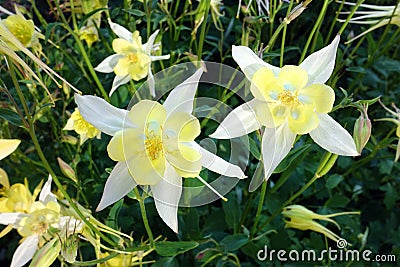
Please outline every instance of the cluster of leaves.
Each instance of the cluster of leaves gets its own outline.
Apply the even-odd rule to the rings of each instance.
[[[339,12],[349,8],[333,1],[312,1],[302,14],[285,27],[274,43],[269,42],[283,18],[295,7],[295,2],[270,1],[271,8],[269,12],[259,10],[259,1],[242,1],[239,7],[237,1],[227,0],[219,7],[222,16],[215,14],[209,1],[108,1],[107,17],[133,31],[138,30],[144,39],[160,28],[157,40],[161,42],[161,54],[171,54],[170,59],[153,64],[154,72],[182,62],[201,60],[218,62],[237,67],[231,56],[231,45],[245,45],[260,53],[264,60],[276,66],[292,64],[297,65],[305,56],[329,43],[344,24],[337,22]],[[281,214],[282,204],[312,178],[325,152],[308,137],[303,135],[266,184],[253,193],[248,191],[250,179],[241,181],[227,196],[228,202],[217,201],[202,207],[179,209],[179,234],[174,234],[160,219],[150,197],[145,202],[148,217],[153,233],[169,241],[156,242],[155,251],[145,259],[154,261],[153,266],[252,266],[263,263],[257,259],[257,252],[265,246],[277,250],[326,249],[328,245],[335,246],[322,235],[314,232],[285,229]],[[393,254],[400,258],[400,176],[400,163],[394,162],[397,141],[395,125],[389,122],[373,120],[388,117],[387,112],[375,102],[367,110],[372,123],[372,135],[359,158],[340,157],[328,174],[318,180],[294,201],[321,214],[352,210],[361,211],[361,216],[343,216],[336,219],[343,228],[339,234],[352,244],[354,249],[369,249],[376,254]],[[51,92],[51,97],[32,81],[21,78],[20,83],[35,123],[36,134],[48,160],[70,195],[83,205],[92,210],[96,207],[113,163],[105,151],[110,137],[103,135],[101,140],[93,139],[81,146],[72,142],[74,134],[62,130],[75,106],[70,88],[57,86],[35,65],[26,58]],[[378,97],[387,105],[398,101],[400,93],[399,27],[387,25],[349,44],[339,46],[335,69],[329,83],[336,93],[335,111],[331,115],[351,132],[359,113],[355,107],[358,100],[369,100]],[[107,24],[106,13],[102,14],[98,41],[89,46],[79,38],[77,31],[91,15],[105,10],[99,9],[87,14],[78,14],[71,2],[33,1],[24,4],[27,16],[31,16],[44,34],[42,60],[85,94],[101,95],[111,87],[114,74],[96,74],[92,68],[113,53],[111,43],[115,36]],[[17,151],[1,163],[13,183],[22,182],[26,176],[33,188],[48,175],[17,112],[13,103],[2,93],[0,97],[0,137],[5,138],[19,138],[23,141]],[[147,235],[143,225],[139,205],[131,194],[110,208],[92,215],[111,227],[133,235],[132,250],[138,250]],[[122,85],[110,98],[112,105],[125,108],[136,89],[140,87],[143,80]],[[8,262],[16,248],[19,237],[13,232],[8,239],[0,239],[0,262]],[[250,134],[250,157],[246,172],[251,178],[260,159],[259,142],[256,134]],[[207,89],[207,96],[222,100],[231,106],[238,106],[243,101],[234,95],[227,98],[223,88],[216,87],[214,91]],[[6,70],[6,61],[1,60],[1,82],[13,96],[18,95]],[[57,157],[61,158],[71,166],[77,178],[76,182],[66,177],[59,168]],[[342,31],[342,39],[346,40],[364,30],[364,26],[348,24]],[[225,141],[217,141],[219,156],[229,160],[230,153]],[[217,128],[216,122],[208,121],[202,128],[202,136],[207,136]],[[95,258],[92,251],[83,245],[80,249],[81,261]],[[396,1],[369,1],[375,4],[394,5]],[[318,264],[331,264],[325,261]]]

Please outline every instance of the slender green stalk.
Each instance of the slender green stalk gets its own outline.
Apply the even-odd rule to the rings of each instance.
[[[260,196],[257,211],[255,216],[255,220],[251,231],[251,236],[255,236],[254,235],[256,232],[257,226],[261,216],[262,209],[264,202],[266,191],[268,181],[264,181],[262,185],[261,193]]]
[[[82,42],[79,37],[77,33],[72,29],[70,27],[68,22],[67,21],[60,8],[59,1],[55,1],[57,9],[63,23],[64,28],[73,36],[79,49],[84,60],[99,90],[104,99],[108,102],[110,101],[109,97],[104,88],[97,75],[85,49]]]
[[[201,27],[200,35],[199,40],[199,44],[197,52],[198,61],[200,65],[200,63],[202,56],[203,45],[205,40],[205,33],[207,25],[207,20],[210,7],[210,0],[204,0],[202,1],[207,1],[206,8],[204,15],[204,19],[202,24]]]
[[[314,25],[314,26],[310,33],[302,53],[301,57],[299,61],[299,64],[303,61],[307,52],[309,46],[315,33],[319,26],[323,21],[325,15],[329,2],[329,0],[325,0],[323,6],[315,24]]]
[[[364,1],[365,0],[359,0],[349,15],[346,20],[343,24],[339,31],[340,36],[341,35],[347,26],[350,20],[351,19],[358,8]]]
[[[150,227],[149,224],[145,207],[144,200],[145,199],[144,196],[145,193],[143,191],[142,197],[139,192],[139,191],[136,186],[134,189],[134,192],[138,201],[139,201],[140,208],[143,221],[145,228],[150,240],[150,245],[153,249],[154,245],[154,238]]]
[[[52,177],[54,182],[60,191],[64,196],[83,222],[92,230],[104,240],[115,247],[116,243],[103,234],[89,222],[66,191],[48,162],[42,150],[37,138],[34,125],[33,118],[30,113],[27,103],[15,75],[15,71],[14,66],[10,58],[8,58],[10,73],[11,78],[21,102],[25,113],[26,113],[27,120],[29,125],[28,130],[37,152],[39,157],[44,165],[45,169],[49,172]]]
[[[283,65],[283,61],[284,55],[285,42],[287,29],[287,24],[285,24],[283,31],[281,43],[280,56],[280,67],[284,66]],[[288,9],[287,10],[286,17],[289,16],[290,13],[293,5],[294,0],[292,0],[289,5]]]
[[[151,8],[152,0],[143,0],[143,3],[146,16],[147,28],[147,40],[149,39],[151,30]]]

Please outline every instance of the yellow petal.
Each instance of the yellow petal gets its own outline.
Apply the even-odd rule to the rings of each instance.
[[[156,101],[146,100],[142,100],[133,106],[131,110],[127,113],[130,119],[139,129],[144,129],[151,122],[156,122],[160,125],[164,125],[166,117],[166,111],[164,107]]]
[[[0,160],[1,160],[6,157],[13,152],[15,151],[19,144],[20,144],[21,140],[13,139],[0,139]]]
[[[130,173],[133,177],[137,184],[142,185],[154,185],[158,183],[162,178],[164,174],[165,170],[165,158],[162,153],[156,160],[152,160],[145,155],[140,154],[135,157],[128,162],[128,168]]]
[[[33,201],[32,196],[28,188],[22,184],[18,183],[11,186],[9,191],[8,192],[8,200],[6,204],[7,208],[16,212],[28,212],[30,209],[31,204]]]
[[[319,121],[317,114],[313,111],[313,109],[311,105],[307,106],[305,106],[296,108],[291,110],[288,117],[288,122],[290,130],[294,133],[299,134],[306,134],[318,127]]]
[[[270,128],[279,126],[285,121],[289,114],[290,110],[287,106],[279,104],[275,104],[271,103],[270,105],[269,103],[270,111],[271,115],[273,119],[272,123],[270,122],[267,123],[269,124],[263,124]]]
[[[263,67],[255,72],[251,80],[252,84],[251,91],[254,97],[260,100],[265,101],[277,101],[274,98],[275,94],[276,96],[284,89],[280,86],[276,86],[276,79],[272,71],[268,68]]]
[[[278,78],[279,82],[283,85],[284,89],[289,91],[294,92],[305,87],[308,81],[308,75],[306,71],[298,66],[287,65],[282,68],[282,69],[278,76]]]
[[[176,150],[167,154],[167,159],[175,169],[178,174],[183,177],[197,177],[200,172],[202,167],[201,160],[201,153],[196,150],[189,145],[184,143],[179,143]]]
[[[114,52],[118,54],[127,54],[127,53],[135,51],[135,47],[133,47],[131,43],[124,39],[118,38],[113,40],[112,45]]]
[[[124,76],[128,74],[129,74],[129,70],[131,63],[128,57],[124,57],[120,59],[119,59],[116,65],[113,70],[114,70],[114,73],[119,76]]]
[[[179,141],[188,142],[193,141],[201,132],[200,128],[200,124],[197,118],[188,113],[184,112],[177,112],[168,117],[165,123],[164,127],[166,132],[172,131],[177,136]]]
[[[129,160],[133,157],[139,153],[144,154],[145,148],[145,144],[144,146],[145,139],[143,131],[138,129],[129,128],[122,131],[117,132],[110,141],[107,147],[108,154],[112,160],[117,161],[125,161]]]
[[[0,185],[2,185],[7,191],[10,187],[8,176],[6,172],[1,168],[0,169]]]
[[[327,85],[321,84],[313,84],[309,86],[300,90],[299,91],[299,100],[304,104],[313,104],[315,108],[318,113],[328,113],[332,110],[335,99],[335,95],[333,89]]]

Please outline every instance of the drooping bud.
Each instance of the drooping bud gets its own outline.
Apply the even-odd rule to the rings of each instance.
[[[70,166],[64,161],[59,157],[57,159],[59,166],[61,170],[64,175],[72,180],[76,183],[77,183],[77,179],[74,171],[71,166]]]
[[[368,142],[369,139],[371,135],[372,125],[367,113],[367,106],[363,106],[363,109],[360,116],[356,121],[355,126],[354,124],[353,138],[355,142],[357,150],[357,152],[361,154],[362,151],[365,146]]]
[[[333,232],[314,220],[322,220],[334,223],[340,230],[340,226],[333,220],[329,218],[332,217],[349,214],[360,214],[360,212],[344,212],[325,215],[322,215],[315,213],[300,205],[291,205],[283,208],[282,213],[285,219],[285,228],[293,228],[298,229],[303,231],[310,230],[321,233],[332,240],[337,241],[341,238]]]

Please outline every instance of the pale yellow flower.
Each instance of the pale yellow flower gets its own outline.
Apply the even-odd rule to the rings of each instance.
[[[33,21],[25,19],[21,12],[16,8],[16,14],[10,15],[5,19],[0,21],[25,47],[31,47],[35,49],[40,49],[39,38],[43,38],[43,35],[36,31]],[[21,50],[6,38],[2,39],[15,51]]]
[[[51,185],[52,179],[50,175],[39,195],[39,200],[32,203],[27,212],[0,212],[0,224],[7,225],[12,225],[13,228],[17,229],[19,234],[23,237],[21,243],[14,253],[13,258],[11,263],[11,267],[16,267],[23,266],[32,259],[34,255],[39,248],[46,244],[46,242],[55,237],[55,234],[66,227],[69,228],[69,224],[67,223],[71,217],[61,216],[61,207],[58,203],[55,195],[51,193]],[[69,232],[67,228],[67,233]]]
[[[254,98],[236,108],[225,118],[217,129],[210,137],[221,139],[229,139],[245,135],[261,128],[265,129],[263,134],[261,147],[265,176],[257,176],[250,183],[250,191],[257,189],[261,183],[269,178],[275,169],[290,151],[298,135],[308,134],[319,146],[332,153],[347,156],[354,156],[358,155],[353,138],[343,127],[327,114],[332,110],[335,97],[333,89],[326,84],[334,69],[336,53],[341,37],[336,36],[332,43],[308,56],[299,66],[287,65],[281,68],[268,64],[258,57],[250,48],[243,46],[232,46],[232,56],[251,83],[250,91]]]
[[[153,51],[157,50],[159,46],[154,45],[155,40],[159,30],[153,33],[145,44],[142,44],[142,39],[138,31],[132,33],[125,28],[109,20],[109,23],[113,31],[119,38],[113,40],[112,46],[114,51],[116,54],[110,56],[104,59],[94,70],[105,73],[114,72],[116,75],[110,93],[110,97],[119,86],[127,83],[131,80],[137,81],[148,76],[153,80],[153,76],[151,70],[151,62],[159,60],[169,59],[170,55],[158,56],[151,55]],[[150,84],[150,94],[155,97],[154,84]]]
[[[203,181],[199,174],[203,166],[211,170],[227,176],[241,178],[246,177],[239,167],[229,163],[201,147],[194,140],[200,133],[200,124],[197,118],[192,115],[194,98],[202,70],[198,70],[195,74],[172,90],[162,105],[155,101],[143,100],[134,105],[129,111],[116,108],[100,98],[92,96],[85,96],[75,95],[75,100],[83,117],[106,134],[113,136],[107,148],[109,156],[117,162],[106,183],[102,198],[96,210],[101,210],[114,203],[127,194],[138,185],[148,185],[153,195],[157,211],[166,224],[174,231],[178,232],[178,221],[177,217],[178,205],[182,192],[182,177],[193,177]]]
[[[81,115],[78,109],[74,109],[76,110],[70,115],[72,116],[68,119],[67,123],[63,129],[64,130],[73,130],[80,135],[80,142],[81,146],[87,139],[91,138],[97,137],[99,140],[101,136],[101,131],[96,128],[91,124],[86,121]]]

